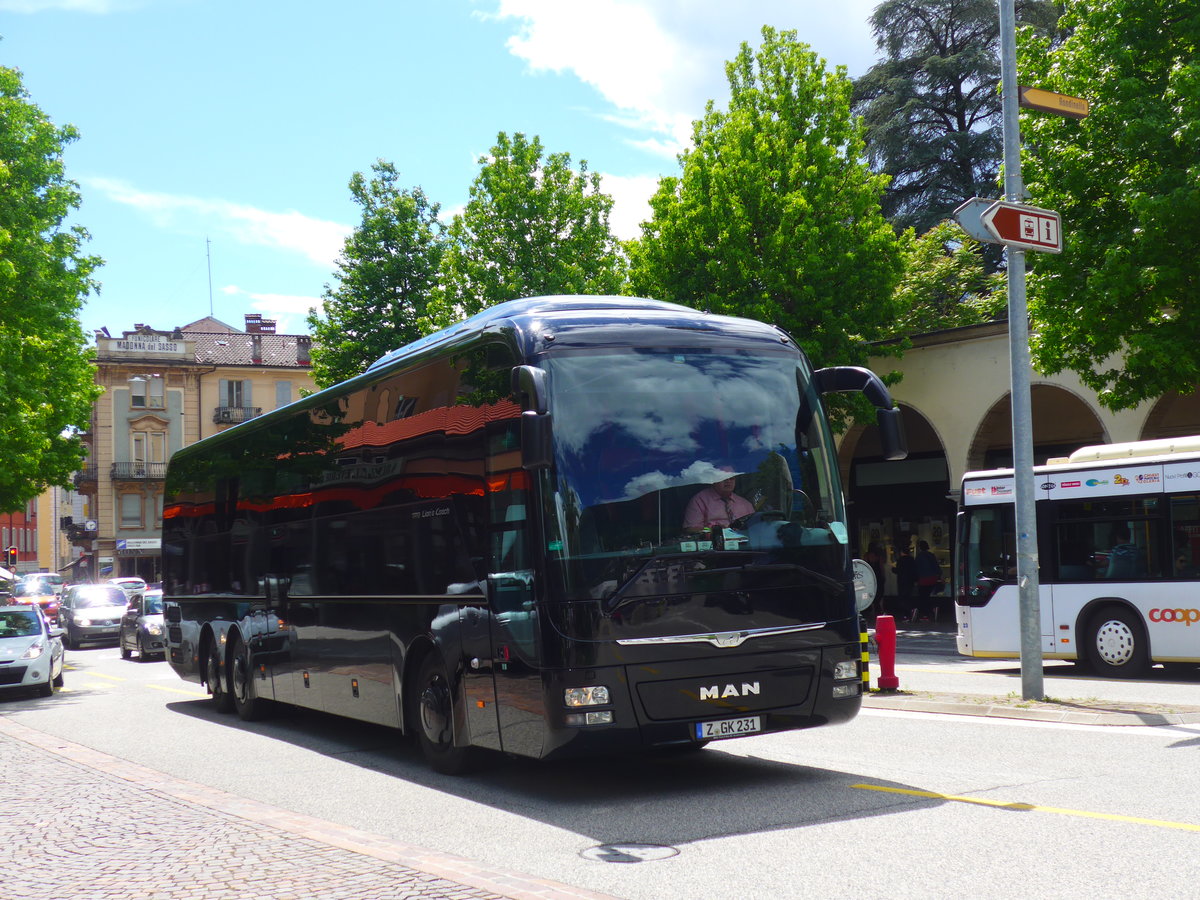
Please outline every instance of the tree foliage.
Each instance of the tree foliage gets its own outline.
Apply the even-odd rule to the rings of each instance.
[[[454,217],[449,229],[450,242],[441,267],[436,310],[429,327],[446,325],[501,301],[552,294],[619,294],[626,289],[625,261],[608,223],[613,199],[600,190],[600,178],[582,160],[576,172],[567,153],[544,154],[540,138],[501,132],[489,155],[479,159],[481,168],[470,189],[464,211]]]
[[[80,200],[77,184],[66,178],[62,154],[65,146],[78,138],[72,126],[56,127],[29,98],[18,70],[0,66],[0,395],[6,400],[0,408],[0,511],[14,511],[52,485],[68,485],[71,474],[79,469],[86,451],[75,430],[87,430],[93,402],[101,392],[94,382],[93,354],[77,317],[87,294],[98,287],[92,276],[101,259],[80,254],[89,234],[80,226],[63,225]]]
[[[998,196],[996,181],[1003,152],[1001,109],[999,94],[999,18],[996,0],[884,0],[874,11],[870,22],[882,60],[855,82],[854,110],[865,118],[868,155],[873,167],[893,177],[882,202],[883,210],[898,230],[911,226],[922,233],[935,226],[967,198]],[[1025,0],[1016,4],[1018,20],[1048,33],[1057,17],[1055,5],[1047,0]],[[999,253],[989,256],[989,268],[997,267]]]
[[[1047,373],[1073,369],[1110,409],[1122,409],[1174,390],[1189,392],[1200,379],[1200,5],[1164,0],[1067,0],[1063,22],[1071,35],[1054,53],[1038,35],[1022,33],[1019,56],[1023,77],[1038,87],[1090,100],[1089,117],[1078,121],[1032,111],[1022,116],[1023,141],[1029,149],[1022,173],[1037,205],[1057,210],[1063,219],[1064,250],[1061,255],[1033,254],[1029,305],[1036,327],[1032,350],[1036,366]]]
[[[325,387],[358,374],[384,354],[421,336],[445,247],[444,229],[438,219],[439,205],[428,200],[421,188],[401,189],[398,185],[399,175],[392,163],[380,160],[373,165],[371,179],[356,171],[348,186],[361,212],[361,223],[347,239],[337,265],[337,286],[325,286],[322,311],[310,309],[307,321],[313,333],[312,372],[317,385]]]
[[[868,341],[879,338],[897,313],[892,291],[903,270],[898,239],[878,207],[887,176],[873,174],[864,164],[861,128],[850,110],[851,84],[841,67],[832,72],[794,33],[767,28],[757,53],[745,44],[726,68],[731,94],[726,112],[709,102],[704,117],[694,124],[693,146],[680,156],[682,174],[662,179],[652,202],[652,219],[642,225],[643,237],[631,246],[633,291],[715,312],[740,315],[778,324],[793,334],[817,365],[866,363]]]
[[[1006,278],[1004,272],[988,272],[976,241],[969,237],[953,220],[944,220],[924,234],[917,237],[910,229],[902,236],[905,252],[905,273],[896,289],[896,298],[901,311],[892,330],[896,337],[982,323],[1006,316]]]

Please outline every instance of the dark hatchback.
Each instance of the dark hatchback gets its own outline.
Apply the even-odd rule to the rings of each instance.
[[[68,587],[63,595],[59,610],[59,622],[64,631],[64,638],[68,648],[75,648],[86,642],[115,641],[118,637],[120,623],[127,609],[128,600],[123,590],[115,585],[80,584]]]

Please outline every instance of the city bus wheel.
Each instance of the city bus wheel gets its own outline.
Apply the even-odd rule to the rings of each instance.
[[[254,721],[264,718],[269,712],[269,701],[257,696],[253,678],[253,670],[248,647],[240,637],[235,637],[230,649],[229,657],[230,691],[234,706],[240,718],[245,721]]]
[[[1138,618],[1126,608],[1115,606],[1110,606],[1102,609],[1090,619],[1086,641],[1087,658],[1093,671],[1103,676],[1131,678],[1145,675],[1149,667],[1148,649],[1144,631]]]
[[[224,669],[221,664],[220,651],[215,638],[209,649],[206,666],[206,679],[214,708],[219,712],[224,713],[233,711],[233,699],[225,679]]]
[[[409,692],[409,720],[415,731],[424,756],[435,770],[444,774],[460,774],[468,769],[471,761],[470,748],[455,746],[453,742],[454,703],[450,680],[444,663],[438,653],[430,652],[421,660],[415,681]]]

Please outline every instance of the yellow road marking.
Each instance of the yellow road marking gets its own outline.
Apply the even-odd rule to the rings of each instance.
[[[1200,825],[1096,812],[1050,807],[1018,802],[990,800],[988,799],[949,795],[926,791],[865,784],[853,784],[851,788],[979,805],[1017,811],[1033,811],[1070,816],[1122,822],[1171,829],[1200,832]]]
[[[208,697],[207,693],[201,692],[184,690],[155,684],[147,684],[145,686],[155,690],[180,694],[191,697]]]

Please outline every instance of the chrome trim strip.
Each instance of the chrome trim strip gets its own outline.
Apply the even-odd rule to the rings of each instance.
[[[641,638],[619,639],[615,643],[625,646],[696,643],[707,642],[718,648],[728,648],[740,646],[746,640],[814,630],[826,627],[826,622],[731,632],[691,634]]]

